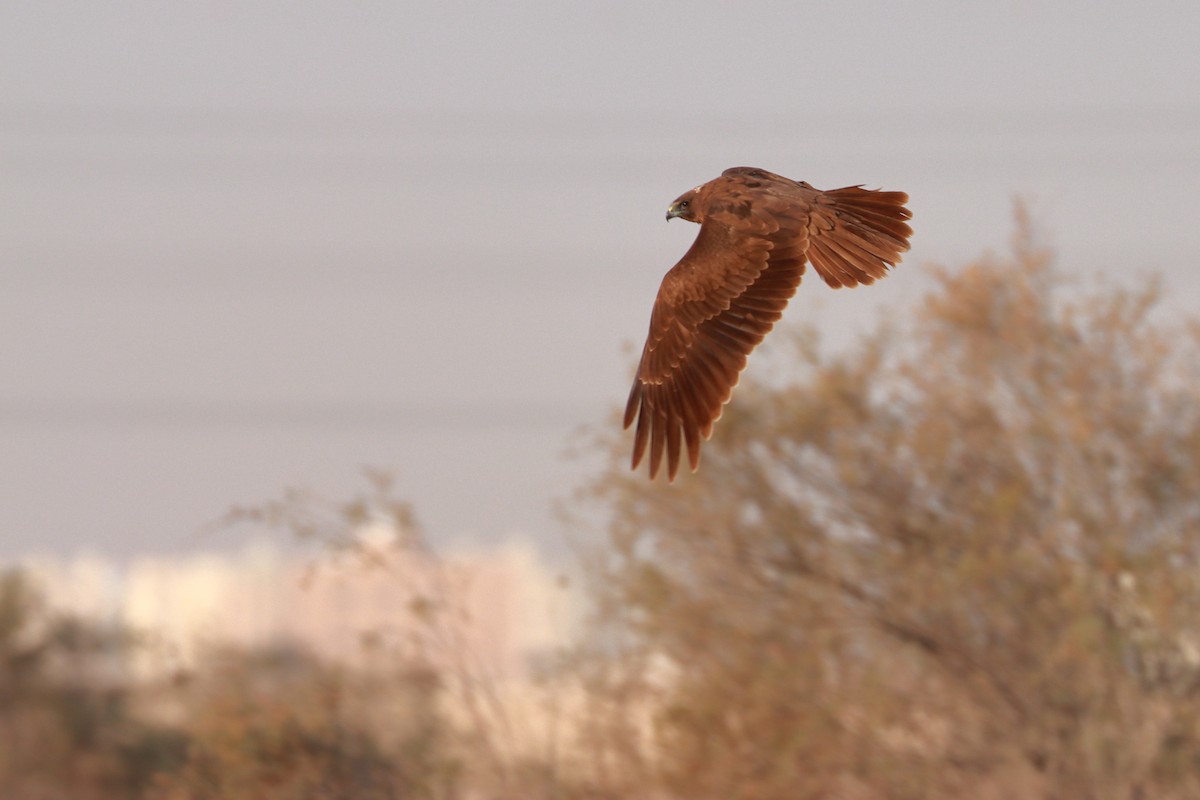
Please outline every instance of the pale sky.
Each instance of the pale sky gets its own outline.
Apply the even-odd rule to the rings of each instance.
[[[360,465],[392,469],[436,541],[485,543],[525,536],[553,554],[563,536],[549,506],[597,468],[596,458],[563,458],[579,426],[602,426],[624,400],[660,277],[688,247],[696,228],[662,221],[669,200],[732,165],[757,165],[825,188],[858,183],[910,192],[916,232],[910,257],[889,279],[865,290],[833,292],[808,278],[785,319],[818,320],[834,342],[848,342],[884,309],[901,310],[927,287],[921,264],[960,261],[1007,242],[1012,196],[1026,196],[1069,272],[1128,280],[1154,270],[1165,274],[1172,310],[1200,311],[1200,4],[1193,2],[578,3],[280,4],[7,3],[0,14],[0,554],[169,552],[198,546],[194,533],[234,503],[255,503],[299,483],[339,498],[358,485]]]

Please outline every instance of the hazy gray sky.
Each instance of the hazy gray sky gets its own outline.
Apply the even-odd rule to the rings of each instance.
[[[192,532],[234,503],[260,500],[300,482],[338,496],[357,484],[359,464],[391,468],[438,540],[489,541],[520,533],[551,549],[559,533],[547,509],[597,463],[561,457],[579,425],[599,425],[624,399],[642,336],[659,279],[689,245],[696,228],[661,221],[670,199],[732,165],[752,164],[828,187],[860,182],[910,192],[916,233],[912,255],[890,279],[867,290],[837,293],[806,280],[787,318],[816,318],[843,342],[882,307],[902,307],[925,289],[921,263],[957,261],[1005,243],[1013,194],[1027,196],[1071,272],[1135,276],[1151,269],[1165,273],[1174,309],[1195,311],[1200,291],[1194,257],[1200,241],[1200,3],[1057,2],[357,4],[5,4],[0,20],[0,555],[80,549],[117,554],[193,546]]]

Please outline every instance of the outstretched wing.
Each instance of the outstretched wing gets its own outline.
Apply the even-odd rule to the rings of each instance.
[[[708,438],[747,361],[747,356],[772,328],[802,279],[807,243],[806,215],[795,204],[773,195],[764,195],[749,202],[711,209],[690,251],[665,275],[653,309],[649,334],[627,404],[624,421],[627,428],[637,419],[632,465],[636,469],[649,446],[651,479],[657,474],[665,453],[669,479],[677,474],[683,444],[693,471],[699,464],[701,437]]]

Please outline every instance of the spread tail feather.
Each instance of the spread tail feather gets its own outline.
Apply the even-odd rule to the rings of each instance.
[[[871,283],[887,274],[887,270],[900,262],[902,253],[907,252],[912,229],[907,223],[912,215],[905,206],[908,200],[907,193],[863,189],[859,185],[822,192],[810,217],[808,257],[814,268],[829,285],[835,288]]]

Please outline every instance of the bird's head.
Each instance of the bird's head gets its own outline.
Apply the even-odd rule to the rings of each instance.
[[[666,219],[679,218],[692,222],[698,223],[702,221],[698,204],[699,186],[685,193],[671,203],[666,214]]]

